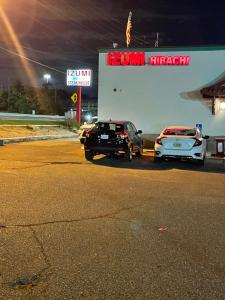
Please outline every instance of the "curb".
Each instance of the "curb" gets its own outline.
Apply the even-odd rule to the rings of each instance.
[[[72,138],[76,138],[78,141],[78,134],[68,134],[64,135],[53,135],[35,136],[24,137],[8,138],[0,139],[0,146],[7,145],[5,144],[17,143],[24,142],[35,141],[50,140],[61,139]]]
[[[6,127],[6,128],[9,127],[22,127],[20,128],[35,127],[33,128],[42,127],[40,128],[44,127],[48,127],[46,128],[53,127],[60,127],[63,125],[35,125],[31,124],[21,125],[10,124],[6,124],[4,125],[0,125],[0,129],[2,126],[3,128]]]

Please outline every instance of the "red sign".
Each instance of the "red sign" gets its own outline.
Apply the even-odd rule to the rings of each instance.
[[[108,52],[107,55],[107,63],[108,65],[117,66],[126,66],[130,65],[135,66],[145,65],[145,53],[143,52]]]
[[[150,56],[147,63],[146,63],[145,52],[108,52],[107,55],[107,64],[113,66],[145,66],[143,65],[148,64],[152,66],[182,66],[189,65],[190,63],[190,56]]]
[[[149,64],[152,65],[176,65],[174,66],[183,65],[189,65],[190,59],[190,57],[188,56],[151,56],[149,59]]]

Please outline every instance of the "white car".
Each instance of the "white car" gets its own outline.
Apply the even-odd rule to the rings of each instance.
[[[154,161],[157,162],[161,161],[163,159],[175,158],[178,159],[191,160],[203,165],[205,160],[206,152],[206,140],[210,136],[203,136],[201,130],[198,128],[193,127],[177,126],[172,126],[164,129],[161,133],[156,139],[154,149],[155,150]]]

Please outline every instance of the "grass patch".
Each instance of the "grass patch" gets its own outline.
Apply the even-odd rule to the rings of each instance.
[[[0,120],[0,126],[3,125],[35,125],[60,125],[65,126],[67,125],[65,121],[56,121],[38,120]]]

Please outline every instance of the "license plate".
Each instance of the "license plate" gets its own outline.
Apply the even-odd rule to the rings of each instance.
[[[177,148],[181,147],[183,145],[180,143],[173,143],[173,146]]]
[[[105,140],[109,138],[109,135],[104,135],[104,134],[100,136],[102,140],[103,139]]]

